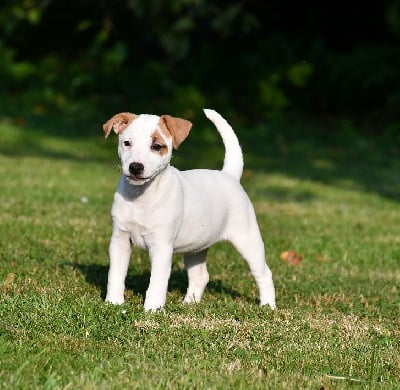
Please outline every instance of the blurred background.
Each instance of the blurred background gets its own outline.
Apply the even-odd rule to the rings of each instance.
[[[359,3],[350,1],[306,2],[252,0],[245,1],[165,0],[142,1],[138,0],[35,0],[3,1],[0,10],[0,114],[4,116],[45,115],[50,112],[85,115],[92,110],[107,112],[124,111],[176,114],[193,120],[203,107],[212,107],[237,120],[255,124],[279,118],[312,118],[331,131],[339,118],[347,118],[360,132],[395,136],[400,133],[400,0],[385,0]]]

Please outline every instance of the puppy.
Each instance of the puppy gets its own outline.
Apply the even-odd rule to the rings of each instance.
[[[242,151],[234,131],[222,116],[213,110],[205,109],[204,113],[215,125],[223,141],[225,148],[224,164],[221,171],[202,169],[180,171],[170,165],[172,149],[177,149],[188,135],[192,125],[189,121],[167,115],[158,116],[154,115],[123,113],[116,114],[103,125],[106,139],[112,130],[119,135],[118,153],[122,163],[122,173],[114,197],[112,212],[113,227],[109,250],[110,260],[106,301],[115,304],[123,304],[125,283],[132,245],[148,250],[151,261],[151,277],[144,304],[145,311],[154,311],[165,306],[173,253],[183,253],[189,283],[184,303],[199,302],[209,279],[206,264],[207,249],[217,241],[226,240],[231,242],[248,263],[259,290],[261,304],[275,308],[275,292],[271,272],[265,261],[264,246],[251,202],[240,184],[243,167]]]

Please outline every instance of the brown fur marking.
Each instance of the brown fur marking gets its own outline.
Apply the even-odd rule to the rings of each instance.
[[[168,147],[165,143],[164,139],[158,130],[156,130],[152,135],[152,142],[153,144],[157,144],[161,146],[161,149],[159,150],[154,150],[154,152],[159,153],[161,156],[166,154],[167,152],[168,154]]]
[[[105,138],[107,138],[112,130],[117,134],[121,134],[130,124],[137,116],[134,114],[126,112],[122,113],[119,113],[115,115],[110,119],[103,125],[103,129],[105,134]]]
[[[187,137],[192,126],[191,122],[184,119],[173,117],[169,115],[162,115],[160,118],[160,128],[164,134],[166,130],[172,137],[173,142],[173,146],[176,150],[186,137]]]
[[[162,133],[165,137],[170,138],[172,137],[172,135],[168,129],[167,125],[166,125],[165,121],[161,120],[161,118],[160,117],[159,126],[159,127]]]

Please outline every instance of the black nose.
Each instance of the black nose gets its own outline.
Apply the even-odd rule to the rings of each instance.
[[[142,163],[134,162],[129,165],[129,172],[133,175],[137,175],[143,172],[144,168],[143,164]]]

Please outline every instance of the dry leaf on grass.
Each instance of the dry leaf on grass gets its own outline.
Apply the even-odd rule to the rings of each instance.
[[[16,274],[17,273],[9,273],[6,277],[2,285],[1,286],[1,290],[3,293],[7,293],[10,289],[13,284]]]
[[[317,257],[316,255],[316,260],[319,262],[323,262],[328,261],[328,257],[322,256],[323,255],[318,255]]]
[[[300,255],[296,252],[291,250],[287,251],[285,251],[280,254],[280,256],[281,260],[290,265],[298,265],[302,262],[303,258],[304,257]]]

